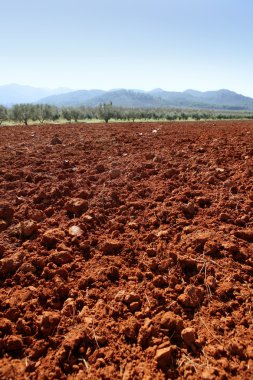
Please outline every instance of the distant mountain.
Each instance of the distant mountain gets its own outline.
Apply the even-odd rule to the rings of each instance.
[[[253,99],[249,97],[244,96],[235,92],[230,91],[226,89],[222,89],[217,91],[213,91],[201,92],[193,90],[188,90],[184,92],[188,95],[191,95],[197,103],[202,102],[206,104],[211,105],[214,107],[218,106],[218,108],[221,106],[228,109],[253,109],[252,105],[253,103]]]
[[[21,103],[30,103],[35,102],[44,97],[56,94],[61,94],[72,90],[64,88],[52,89],[38,88],[34,87],[15,84],[9,84],[7,85],[0,86],[0,104],[7,106],[10,106],[14,104]]]
[[[193,96],[197,96],[201,95],[201,92],[196,90],[190,89],[187,90],[183,92],[186,94],[189,94]]]
[[[98,97],[102,96],[106,92],[102,90],[80,90],[78,91],[68,92],[68,93],[50,96],[39,100],[38,103],[44,104],[48,104],[58,106],[80,106],[86,104],[92,99]]]
[[[148,92],[151,94],[157,95],[161,94],[165,92],[164,90],[160,88],[155,88],[157,89],[154,89]]]
[[[217,109],[246,110],[253,110],[253,99],[231,91],[223,89],[223,90],[202,92],[194,90],[187,90],[183,92],[170,92],[159,89],[149,92],[157,97],[158,95],[161,100],[165,101],[168,105],[176,107],[189,108]]]
[[[119,90],[107,92],[100,96],[89,100],[86,104],[88,106],[94,107],[98,106],[102,103],[107,103],[112,102],[113,105],[120,107],[127,107],[131,108],[146,107],[146,108],[153,107],[157,107],[166,106],[166,102],[161,99],[155,97],[150,94],[143,92],[138,92],[135,90],[128,90],[122,89],[124,90]]]
[[[147,108],[151,107],[155,108],[164,107],[191,108],[196,109],[253,110],[253,99],[228,90],[223,90],[202,92],[194,90],[187,90],[183,92],[175,92],[167,91],[159,88],[147,92],[140,90],[135,90],[117,89],[108,91],[96,90],[83,90],[71,92],[64,94],[51,96],[42,99],[37,102],[61,106],[86,106],[95,107],[102,103],[107,103],[111,102],[116,106],[136,108]]]
[[[12,84],[10,85],[0,86],[0,104],[8,106],[18,103],[39,103],[60,106],[87,106],[94,107],[98,106],[102,103],[107,103],[111,102],[116,106],[136,108],[148,108],[171,107],[181,108],[204,109],[239,110],[253,110],[253,99],[229,90],[223,89],[216,91],[209,91],[203,92],[190,89],[183,92],[168,91],[158,88],[149,91],[145,91],[137,89],[128,90],[124,89],[113,89],[108,91],[104,91],[99,89],[91,90],[84,90],[72,91],[65,88],[52,90]]]

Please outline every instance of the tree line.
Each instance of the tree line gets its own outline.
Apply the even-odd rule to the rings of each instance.
[[[110,120],[121,121],[131,121],[162,120],[166,121],[181,120],[199,120],[232,119],[253,119],[253,112],[247,111],[231,111],[203,110],[167,108],[126,108],[113,106],[111,102],[107,104],[102,104],[96,108],[86,107],[58,107],[50,105],[38,104],[17,104],[8,109],[0,104],[0,124],[9,122],[22,123],[26,125],[29,123],[59,122],[65,120],[68,122],[73,122],[97,120],[104,120],[107,124]]]

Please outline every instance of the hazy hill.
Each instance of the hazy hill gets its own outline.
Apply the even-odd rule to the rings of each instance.
[[[131,107],[135,108],[140,107],[171,107],[192,108],[215,109],[227,109],[236,110],[238,109],[253,110],[253,99],[228,90],[223,90],[202,92],[193,90],[187,90],[183,92],[175,92],[165,91],[161,89],[157,89],[147,92],[139,90],[131,90],[120,89],[116,90],[107,91],[97,90],[86,90],[76,91],[61,95],[56,95],[41,99],[39,102],[60,106],[79,106],[79,105],[95,107],[102,103],[112,102],[114,106]]]
[[[253,109],[253,99],[249,97],[244,96],[235,92],[226,89],[222,89],[217,91],[212,91],[202,92],[191,90],[185,91],[185,92],[193,97],[195,101],[200,102],[214,106],[236,109]],[[191,92],[190,95],[189,91]]]
[[[202,92],[194,90],[187,90],[183,92],[170,92],[159,89],[149,92],[158,97],[165,102],[170,106],[190,108],[233,109],[248,109],[253,110],[253,99],[249,97],[244,96],[231,91],[224,89],[216,91],[212,91]]]
[[[38,88],[34,87],[15,84],[9,84],[7,85],[0,86],[0,104],[7,106],[10,106],[14,104],[21,103],[28,103],[37,102],[39,99],[56,94],[61,94],[72,90],[64,88],[52,89]]]
[[[78,106],[87,104],[91,99],[102,96],[106,92],[102,90],[78,90],[80,91],[75,91],[63,94],[55,95],[43,98],[38,102],[44,104],[49,104],[59,106]]]
[[[93,90],[84,90],[72,91],[65,88],[53,89],[46,89],[14,84],[8,84],[10,85],[0,86],[0,104],[8,106],[18,103],[38,103],[49,104],[59,106],[88,106],[95,107],[102,103],[107,103],[111,102],[116,106],[137,108],[150,107],[156,108],[163,107],[168,107],[209,109],[253,110],[253,99],[225,89],[214,91],[201,92],[191,89],[181,92],[166,91],[160,88],[149,91],[145,91],[137,89],[130,90],[122,89],[114,89],[109,91],[105,91],[97,89]]]
[[[97,106],[102,103],[107,103],[112,102],[114,106],[134,108],[143,107],[157,107],[166,106],[166,102],[163,100],[155,97],[150,94],[143,92],[139,92],[135,90],[127,90],[123,89],[123,90],[110,91],[105,93],[101,96],[90,99],[86,104],[93,107]]]

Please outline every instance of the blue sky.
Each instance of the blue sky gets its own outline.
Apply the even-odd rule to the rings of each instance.
[[[0,12],[1,16],[0,29],[1,48],[0,71],[0,84],[17,83],[43,87],[68,87],[74,89],[87,89],[138,88],[146,90],[160,87],[167,90],[182,91],[189,88],[200,90],[210,90],[227,88],[253,97],[253,0],[89,0],[0,0]]]

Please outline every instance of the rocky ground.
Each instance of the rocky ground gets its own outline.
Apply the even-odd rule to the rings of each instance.
[[[224,122],[104,124],[54,125],[0,128],[0,379],[77,379],[145,379],[253,379],[253,316],[252,312],[253,280],[252,244],[253,240],[253,122]]]

